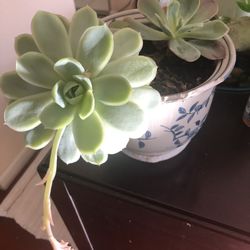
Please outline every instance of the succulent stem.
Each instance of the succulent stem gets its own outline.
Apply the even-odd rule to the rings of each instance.
[[[51,201],[50,197],[53,183],[56,173],[57,169],[57,154],[60,141],[64,132],[65,128],[64,128],[57,130],[53,143],[52,149],[51,151],[49,167],[46,174],[46,179],[43,181],[46,181],[44,196],[43,205],[43,228],[46,232],[48,236],[50,242],[54,250],[65,249],[69,249],[67,250],[73,249],[67,245],[69,244],[65,242],[58,242],[55,238],[52,231],[51,226],[53,223],[51,211]]]

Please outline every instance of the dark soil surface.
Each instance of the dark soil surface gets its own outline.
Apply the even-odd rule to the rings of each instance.
[[[165,41],[154,42],[150,41],[144,41],[144,45],[141,53],[154,59],[158,66],[158,70],[157,75],[151,85],[160,92],[162,96],[181,92],[189,90],[199,85],[205,81],[211,76],[214,71],[216,66],[216,62],[202,57],[196,61],[191,63],[183,60],[174,55],[167,47],[167,42]]]

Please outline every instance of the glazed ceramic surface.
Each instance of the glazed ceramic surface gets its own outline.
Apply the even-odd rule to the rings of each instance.
[[[234,66],[236,58],[235,51],[232,41],[227,35],[223,40],[227,51],[226,57],[223,60],[219,61],[215,70],[211,77],[201,85],[188,91],[172,95],[162,97],[162,102],[157,112],[151,114],[148,131],[140,138],[130,140],[124,152],[126,154],[136,159],[148,162],[156,162],[168,159],[180,153],[188,145],[191,140],[199,131],[206,119],[213,99],[214,91],[215,87],[226,79],[231,72]],[[106,17],[104,21],[109,22],[115,19],[123,18],[129,16],[143,21],[143,17],[139,14],[137,10],[131,10],[122,12]]]

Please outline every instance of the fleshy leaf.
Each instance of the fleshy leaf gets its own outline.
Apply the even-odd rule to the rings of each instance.
[[[73,55],[75,55],[80,39],[84,32],[90,27],[94,26],[98,26],[99,22],[95,11],[94,11],[90,8],[87,6],[83,8],[82,8],[75,13],[72,19],[70,26],[69,34],[71,46],[73,53]]]
[[[111,29],[112,30],[119,30],[123,28],[128,28],[129,26],[128,22],[127,22],[123,20],[116,20],[112,21],[109,25],[109,26]]]
[[[100,118],[96,112],[94,112],[87,118],[83,120],[79,117],[77,115],[73,121],[73,133],[76,145],[82,154],[93,154],[97,152],[101,145],[103,141],[104,136],[104,132],[102,122]]]
[[[167,19],[168,25],[170,29],[171,30],[176,31],[176,27],[178,26],[180,20],[179,19],[180,15],[179,17],[180,4],[179,2],[174,0],[168,7],[167,15]]]
[[[182,39],[174,39],[169,41],[169,49],[175,54],[179,57],[189,62],[192,62],[196,60],[200,57],[201,54],[199,50],[195,47],[189,43]]]
[[[138,5],[137,5],[140,12],[144,14],[152,23],[159,27],[159,25],[158,18],[156,17],[156,13],[165,23],[166,21],[166,17],[164,12],[162,8],[160,7],[159,0],[138,0]]]
[[[80,157],[80,153],[75,143],[74,136],[73,137],[72,125],[68,125],[65,130],[62,137],[60,142],[58,151],[58,155],[62,161],[66,163],[66,164],[70,164],[75,162],[79,160]]]
[[[73,79],[77,82],[81,84],[84,88],[86,90],[92,90],[92,84],[89,78],[88,78],[83,75],[77,75],[73,76]]]
[[[110,105],[120,105],[125,104],[128,100],[131,92],[131,88],[129,82],[124,78],[120,76],[112,75],[106,75],[108,76],[103,76],[93,80],[93,87],[95,98],[105,104]]]
[[[121,106],[108,106],[100,103],[96,103],[97,111],[103,120],[109,124],[110,126],[115,128],[125,133],[127,133],[127,136],[131,137],[140,137],[145,131],[143,130],[146,130],[147,124],[145,124],[145,119],[144,112],[139,107],[139,106],[134,103],[130,102],[126,104]]]
[[[201,53],[201,55],[211,60],[216,60],[221,59],[225,57],[226,53],[225,47],[224,47],[222,42],[218,41],[214,41],[198,40],[191,40],[188,42],[198,49]]]
[[[222,38],[229,30],[229,29],[222,21],[218,20],[213,20],[215,21],[211,21],[204,23],[203,27],[197,28],[192,30],[192,32],[184,32],[180,35],[183,37],[188,38],[200,39],[205,40],[216,40]],[[180,32],[181,34],[181,29]]]
[[[250,5],[249,1],[245,2],[247,1],[244,1],[240,0],[242,1],[237,1],[237,4],[241,10],[242,10],[249,13],[250,11]]]
[[[32,20],[31,26],[32,30],[32,34],[40,51],[46,55],[55,62],[62,58],[68,57],[72,57],[72,53],[67,32],[64,25],[58,16],[47,12],[42,11],[38,11]]]
[[[138,55],[140,51],[142,48],[143,42],[140,34],[137,32],[129,28],[123,28],[125,29],[118,30],[114,35],[114,48],[111,60],[119,59],[120,58],[129,56]]]
[[[21,132],[30,130],[36,127],[41,123],[39,119],[39,116],[42,111],[47,105],[51,103],[52,99],[49,91],[44,93],[27,97],[18,100],[13,102],[9,105],[7,106],[5,110],[4,117],[5,122],[8,126],[14,130],[19,131]]]
[[[100,165],[106,162],[108,158],[108,155],[101,150],[100,149],[94,154],[83,154],[82,157],[85,161],[95,165]]]
[[[250,27],[250,17],[248,16],[243,16],[234,21],[229,24],[230,30],[229,35],[233,41],[235,47],[237,51],[246,51],[250,50],[250,29],[247,27]]]
[[[151,28],[148,26],[142,23],[131,18],[126,18],[126,22],[128,23],[129,27],[137,31],[138,32],[140,32],[144,40],[149,40],[156,41],[167,40],[171,37],[169,36],[167,36],[164,32]]]
[[[40,121],[41,121],[45,128],[52,129],[58,129],[62,128],[66,126],[72,121],[74,117],[75,111],[74,107],[70,105],[68,105],[64,108],[62,108],[58,105],[56,103],[52,103],[46,107],[42,112],[39,117]]]
[[[54,131],[49,129],[46,129],[42,126],[44,125],[39,125],[39,126],[27,132],[26,137],[26,146],[32,149],[37,150],[41,149],[44,147],[53,139],[54,135]]]
[[[67,32],[69,31],[70,22],[69,21],[65,16],[58,14],[57,13],[57,17],[59,17],[59,18],[63,24]]]
[[[89,28],[84,34],[81,38],[77,52],[77,58],[81,63],[85,69],[87,71],[91,73],[91,75],[97,75],[106,65],[110,59],[112,55],[113,51],[113,36],[111,32],[106,25],[101,26],[97,26]]]
[[[72,80],[72,76],[82,74],[84,71],[84,69],[82,65],[76,60],[72,58],[65,58],[61,59],[54,64],[54,70],[61,76],[66,80]]]
[[[84,95],[80,104],[79,103],[78,112],[81,119],[85,119],[93,113],[95,106],[95,100],[93,94],[91,90],[88,90]]]
[[[132,57],[121,58],[121,59],[110,62],[101,73],[100,75],[102,76],[109,75],[119,75],[125,77],[129,82],[132,88],[133,87],[140,87],[144,85],[150,84],[153,79],[154,79],[156,75],[157,67],[154,61],[151,59],[147,57],[141,56],[130,56]]]
[[[64,87],[63,90],[64,97],[68,104],[75,105],[79,103],[83,97],[85,91],[83,87],[77,83],[72,81],[73,82],[67,82]]]
[[[104,141],[103,142],[101,146],[101,149],[108,154],[115,154],[119,152],[126,147],[127,144],[129,140],[128,134],[127,133],[110,126],[109,124],[104,121],[105,131]]]
[[[21,34],[15,38],[15,49],[16,53],[20,56],[27,52],[32,51],[39,52],[39,50],[33,38],[30,34]]]
[[[176,37],[182,37],[182,34],[187,33],[185,32],[189,33],[198,28],[202,28],[204,25],[204,23],[196,23],[192,24],[188,24],[179,29],[176,33]],[[183,37],[185,38],[184,35]]]
[[[22,79],[17,75],[15,71],[11,71],[13,72],[8,72],[2,75],[0,79],[0,86],[5,96],[6,96],[11,99],[16,99],[21,98],[32,95],[41,93],[46,91],[46,89],[41,88],[31,85]]]
[[[33,85],[44,88],[49,89],[51,89],[55,83],[59,80],[60,80],[58,75],[54,72],[53,67],[53,62],[43,54],[35,52],[27,52],[19,58],[17,59],[16,66],[16,71],[19,76],[24,80]]]
[[[218,8],[219,10],[218,3],[214,0],[200,0],[200,5],[198,10],[196,13],[189,22],[190,23],[200,23],[205,22],[209,20],[213,17],[218,13]]]
[[[145,86],[143,87],[133,89],[133,91],[130,98],[130,101],[136,103],[139,107],[145,111],[149,111],[154,109],[161,104],[161,97],[158,91],[157,91],[150,86]]]
[[[180,4],[180,15],[182,19],[182,25],[184,25],[188,23],[191,18],[195,15],[199,8],[200,4],[200,0],[178,0]]]
[[[65,84],[63,81],[58,81],[54,86],[52,90],[52,96],[54,100],[54,102],[60,106],[60,107],[65,108],[66,106],[66,102],[64,96],[63,91]]]

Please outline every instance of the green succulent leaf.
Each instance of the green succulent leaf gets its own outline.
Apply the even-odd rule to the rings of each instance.
[[[104,26],[97,26],[89,28],[86,31],[83,35],[80,40],[79,45],[77,52],[77,58],[82,64],[86,71],[90,72],[93,76],[97,75],[106,65],[110,59],[112,55],[113,51],[113,36],[111,32],[107,26],[103,25]]]
[[[182,19],[182,25],[183,25],[187,24],[190,20],[197,12],[199,8],[200,4],[200,0],[178,0],[180,4],[180,14],[179,14]]]
[[[169,41],[169,49],[175,54],[179,57],[189,62],[192,62],[196,60],[200,57],[201,54],[199,50],[194,46],[182,39],[174,39]]]
[[[108,76],[103,76],[95,79],[94,81],[93,79],[93,86],[94,94],[97,100],[100,101],[105,104],[110,105],[121,105],[126,103],[129,99],[131,92],[131,88],[129,82],[123,77],[115,75],[106,75]]]
[[[73,78],[75,81],[82,85],[85,90],[92,90],[92,85],[91,80],[83,75],[74,75]]]
[[[127,144],[129,140],[128,134],[125,132],[117,129],[109,125],[107,122],[103,121],[104,122],[105,130],[105,135],[104,140],[101,146],[101,149],[105,152],[109,154],[115,154],[119,152],[126,147]]]
[[[171,39],[169,38],[172,37],[163,32],[149,27],[149,26],[146,25],[131,18],[126,18],[126,22],[128,23],[129,27],[139,32],[142,36],[144,40],[158,41],[165,40]]]
[[[63,88],[63,95],[65,99],[67,102],[68,103],[72,105],[75,105],[79,103],[83,97],[85,92],[85,89],[79,84],[75,82],[71,81],[72,82],[67,82]]]
[[[95,165],[100,165],[106,162],[108,158],[108,155],[106,153],[99,149],[95,154],[88,154],[82,155],[82,157],[85,161]]]
[[[52,129],[60,129],[66,126],[72,121],[74,117],[75,111],[74,107],[70,105],[68,105],[64,108],[62,108],[58,105],[55,103],[51,103],[51,104],[44,108],[39,117],[40,121],[41,121],[45,128]]]
[[[17,59],[16,66],[16,71],[19,76],[24,80],[31,84],[42,88],[51,89],[55,83],[59,80],[59,76],[54,72],[53,67],[53,62],[43,54],[36,52],[27,52],[19,58]]]
[[[39,52],[39,50],[33,38],[30,34],[21,34],[15,38],[15,49],[16,53],[20,56],[27,52],[32,51]]]
[[[66,164],[70,164],[75,162],[79,160],[81,154],[80,153],[75,143],[74,137],[73,134],[72,125],[69,125],[66,127],[60,142],[58,151],[58,155],[62,161],[66,163]]]
[[[63,90],[65,86],[65,83],[62,81],[58,81],[54,86],[52,90],[52,96],[54,100],[55,103],[58,104],[61,108],[65,108],[67,103],[66,104],[66,99],[65,101]]]
[[[242,1],[242,0],[241,1],[237,1],[237,5],[238,5],[240,9],[246,12],[250,12],[250,3],[248,0],[246,3],[246,0]]]
[[[64,25],[61,20],[58,16],[47,12],[42,11],[38,11],[36,15],[33,17],[31,25],[32,34],[40,51],[46,55],[55,62],[62,58],[68,57],[72,57],[72,53],[71,49],[68,35]]]
[[[54,70],[65,80],[72,80],[72,76],[76,75],[80,75],[85,71],[82,65],[76,60],[72,58],[64,58],[62,59],[61,59],[54,64]]]
[[[169,23],[164,23],[160,17],[158,17],[160,16],[156,14],[156,16],[158,20],[160,29],[164,32],[167,37],[174,37],[174,30],[171,30],[168,24]]]
[[[44,148],[53,138],[55,133],[54,132],[53,130],[47,129],[44,128],[43,125],[39,125],[39,126],[27,132],[26,135],[25,140],[26,138],[26,146],[32,149],[37,150]]]
[[[97,152],[101,145],[103,141],[104,135],[104,130],[102,122],[99,116],[96,112],[93,112],[90,116],[83,120],[78,116],[77,115],[73,121],[73,133],[76,145],[82,154],[94,154]]]
[[[190,23],[202,23],[208,21],[217,14],[219,9],[218,4],[216,1],[212,0],[200,0],[200,5],[198,10],[196,13],[189,22]]]
[[[120,58],[129,56],[138,55],[140,51],[142,48],[143,42],[140,34],[137,32],[129,28],[123,28],[125,29],[118,30],[114,35],[114,48],[111,60],[115,60]]]
[[[85,119],[92,114],[95,108],[95,99],[92,91],[90,90],[88,90],[84,95],[80,104],[79,105],[78,113],[81,119]]]
[[[188,31],[182,33],[180,29],[180,32],[181,36],[186,38],[190,38],[204,40],[217,40],[223,37],[229,30],[229,29],[222,21],[218,20],[213,20],[215,21],[211,21],[204,23],[203,27],[197,28],[192,30],[192,32],[188,32]]]
[[[4,120],[7,125],[14,130],[21,132],[30,130],[38,126],[41,122],[39,119],[39,116],[42,111],[47,105],[51,103],[52,99],[50,93],[51,92],[47,92],[39,94],[19,99],[13,102],[6,107],[4,114]]]
[[[0,79],[0,86],[5,96],[11,99],[16,99],[41,93],[46,91],[46,89],[41,88],[31,85],[18,76],[15,71],[11,71],[13,72],[8,72],[3,74]]]
[[[96,12],[87,6],[87,7],[82,8],[75,13],[72,19],[70,26],[69,34],[71,46],[72,50],[74,55],[76,55],[76,51],[78,46],[78,44],[83,33],[90,27],[99,25],[99,20],[98,20]]]
[[[190,33],[192,32],[198,28],[202,28],[204,27],[204,23],[190,23],[192,24],[188,24],[179,29],[176,33],[176,37],[181,37],[185,38],[186,37],[182,35],[186,33]]]
[[[201,55],[211,60],[216,60],[221,59],[225,57],[226,53],[225,47],[224,47],[222,42],[220,41],[215,41],[197,40],[190,40],[189,43],[198,49],[201,53]]]
[[[64,16],[57,14],[56,16],[60,19],[64,26],[67,32],[69,31],[70,23],[68,19]]]
[[[133,89],[130,99],[130,101],[136,103],[142,110],[147,111],[155,110],[156,107],[160,105],[161,101],[161,97],[158,91],[157,91],[150,86],[146,86],[142,87]]]
[[[103,71],[101,72],[100,76],[111,75],[119,75],[127,79],[132,87],[134,88],[139,87],[150,84],[153,79],[154,79],[156,75],[157,67],[154,61],[151,59],[147,57],[141,56],[132,56],[130,57],[122,58],[118,60],[113,61],[107,65]]]
[[[179,12],[180,8],[180,4],[179,2],[174,0],[168,7],[167,16],[167,20],[168,26],[172,31],[176,31],[178,25],[180,20],[179,18],[180,18]]]
[[[248,16],[243,16],[234,21],[229,24],[230,30],[229,35],[233,41],[235,47],[237,51],[246,51],[250,50],[250,29],[247,27],[250,27],[250,17]]]
[[[96,104],[97,109],[96,107],[98,113],[104,121],[108,123],[110,126],[123,132],[128,134],[128,136],[132,138],[141,136],[145,130],[146,125],[145,122],[145,115],[143,111],[139,107],[136,103],[128,102],[127,104],[119,106],[109,106],[99,103]]]
[[[124,20],[115,20],[109,24],[109,26],[111,29],[112,30],[117,30],[125,28],[128,28],[129,26],[128,22],[127,22]]]
[[[138,4],[137,6],[140,12],[146,16],[153,24],[159,27],[159,22],[157,16],[156,18],[156,13],[165,24],[166,22],[166,17],[164,12],[162,8],[160,7],[159,0],[138,0]]]

